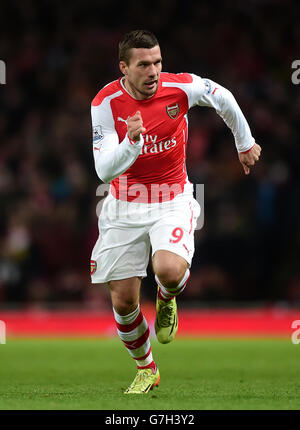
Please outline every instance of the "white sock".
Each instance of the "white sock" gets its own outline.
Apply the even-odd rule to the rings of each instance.
[[[137,366],[144,367],[151,363],[153,360],[151,349],[149,328],[147,322],[140,309],[139,304],[137,309],[128,315],[122,316],[118,314],[114,308],[113,309],[118,334],[132,358],[136,360]]]

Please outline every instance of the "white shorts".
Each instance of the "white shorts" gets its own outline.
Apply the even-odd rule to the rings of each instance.
[[[139,203],[117,200],[110,193],[104,200],[98,222],[99,230],[99,236],[92,252],[91,261],[91,283],[105,283],[112,280],[119,280],[134,277],[146,277],[149,260],[150,250],[152,246],[152,257],[157,250],[168,250],[183,257],[190,267],[194,251],[194,232],[200,212],[200,206],[191,193],[184,193],[176,196],[173,200],[161,203]]]

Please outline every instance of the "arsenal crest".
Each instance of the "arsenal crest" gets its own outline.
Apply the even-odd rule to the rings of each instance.
[[[167,113],[171,119],[176,119],[178,117],[179,113],[179,105],[177,102],[176,104],[170,105],[169,104],[166,108]]]
[[[90,263],[90,271],[91,275],[93,275],[97,269],[97,264],[95,260],[91,260]]]

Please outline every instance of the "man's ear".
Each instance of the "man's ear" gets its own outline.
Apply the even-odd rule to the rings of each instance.
[[[126,76],[127,74],[127,65],[124,61],[120,61],[119,65],[120,69],[120,70],[122,73],[122,74]]]

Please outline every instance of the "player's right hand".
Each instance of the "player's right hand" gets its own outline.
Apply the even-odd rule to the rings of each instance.
[[[138,141],[140,140],[140,134],[145,132],[146,130],[143,126],[143,122],[142,118],[141,113],[142,112],[138,111],[131,117],[129,116],[127,119],[127,125],[128,135],[131,140]]]
[[[242,165],[245,173],[247,176],[250,172],[250,167],[254,165],[259,159],[261,152],[261,146],[255,143],[251,149],[252,150],[245,152],[247,153],[239,153],[239,160]]]

